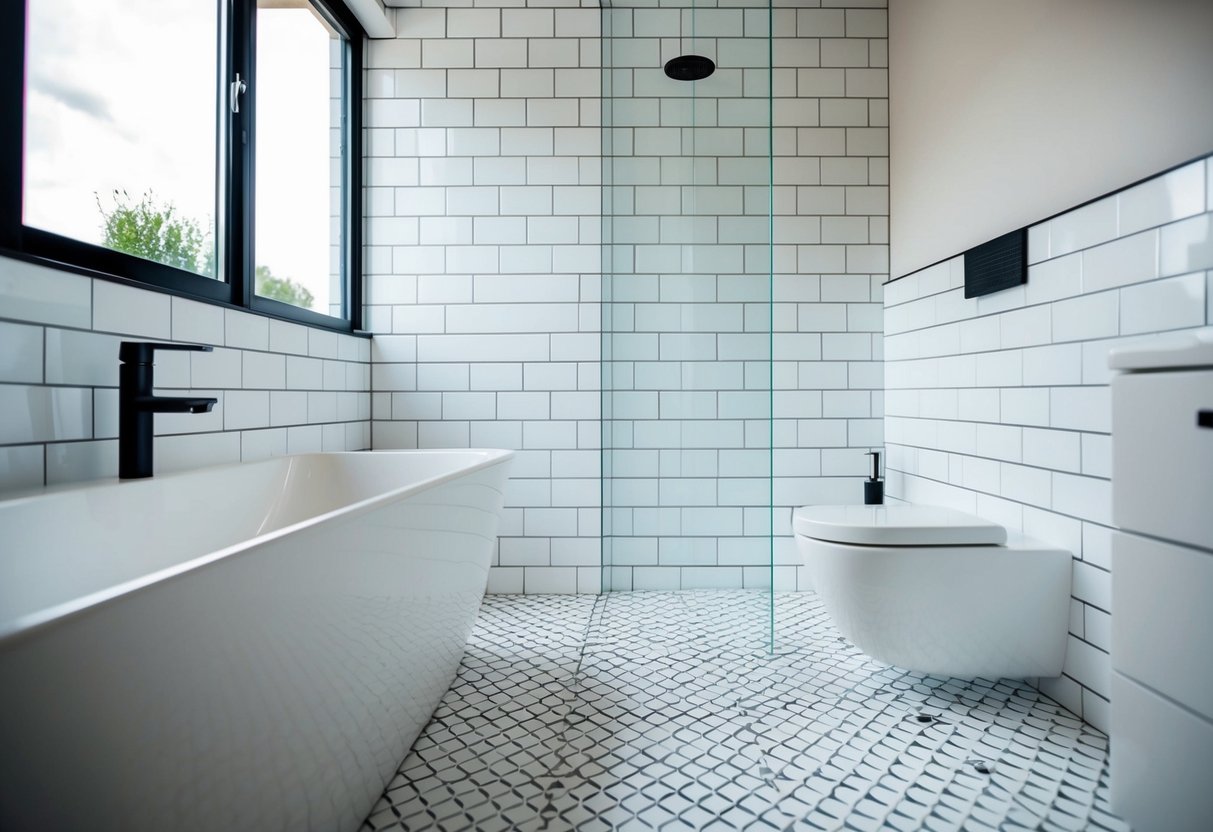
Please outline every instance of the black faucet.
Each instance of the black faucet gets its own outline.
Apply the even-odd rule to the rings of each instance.
[[[157,412],[190,413],[210,412],[217,402],[216,398],[160,397],[153,395],[153,355],[156,350],[212,351],[213,347],[204,345],[122,341],[120,346],[119,411],[119,478],[126,479],[151,477],[153,469],[153,414]]]

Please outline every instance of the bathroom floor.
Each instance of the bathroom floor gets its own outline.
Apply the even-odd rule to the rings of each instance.
[[[744,591],[614,593],[601,596],[487,596],[455,682],[364,825],[366,830],[542,830],[961,829],[1128,830],[1108,807],[1107,738],[1026,684],[936,678],[881,666],[840,639],[812,592],[776,595],[777,652],[766,651],[770,621],[766,593]]]

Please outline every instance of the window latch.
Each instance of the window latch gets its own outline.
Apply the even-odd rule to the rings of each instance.
[[[239,96],[247,90],[247,85],[241,78],[240,74],[237,73],[235,79],[230,85],[230,108],[232,113],[239,113]]]

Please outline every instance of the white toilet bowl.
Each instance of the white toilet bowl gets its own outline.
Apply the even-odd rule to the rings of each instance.
[[[938,507],[914,505],[856,506],[810,506],[797,509],[792,518],[797,544],[822,603],[841,633],[859,648],[879,661],[916,671],[962,678],[1015,678],[1059,676],[1062,670],[1068,631],[1072,553],[1017,534],[1008,535],[1003,527],[971,515]]]

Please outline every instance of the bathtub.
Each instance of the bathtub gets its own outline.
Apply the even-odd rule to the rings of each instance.
[[[63,490],[0,502],[0,830],[354,830],[361,824],[452,680],[484,593],[511,451],[458,450],[313,454]]]

